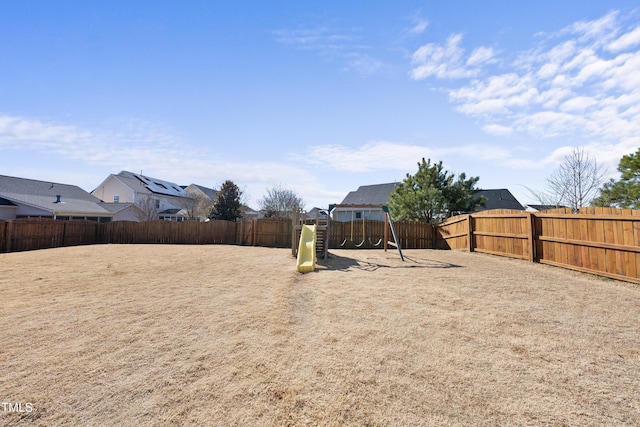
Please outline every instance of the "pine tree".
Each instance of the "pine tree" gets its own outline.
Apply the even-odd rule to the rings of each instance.
[[[242,217],[241,206],[241,197],[242,193],[238,186],[233,181],[227,180],[222,185],[220,189],[217,193],[217,199],[214,203],[209,213],[208,217],[213,220],[220,220],[235,221]]]
[[[617,181],[611,180],[603,186],[600,192],[600,196],[595,199],[593,203],[596,206],[602,206],[623,208],[630,209],[640,209],[640,148],[634,153],[623,156],[619,163],[618,170],[621,174],[621,178]]]
[[[473,196],[476,191],[475,186],[479,179],[477,176],[466,179],[466,174],[462,173],[456,179],[454,174],[444,170],[443,166],[441,161],[435,164],[423,158],[418,165],[418,172],[414,175],[407,174],[405,179],[396,188],[390,196],[389,209],[396,220],[414,220],[436,224],[448,217],[459,213],[473,211],[476,206],[484,203],[484,199],[477,199]]]

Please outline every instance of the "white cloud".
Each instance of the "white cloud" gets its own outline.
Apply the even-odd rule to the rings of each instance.
[[[277,41],[281,43],[291,45],[297,48],[318,51],[325,53],[332,52],[343,49],[343,46],[353,41],[353,35],[342,32],[325,27],[317,27],[313,28],[284,29],[272,31]]]
[[[586,145],[595,138],[616,144],[621,138],[634,138],[640,135],[640,44],[640,27],[636,25],[633,30],[622,31],[623,17],[614,11],[599,19],[575,23],[554,34],[548,35],[532,50],[513,56],[517,59],[509,63],[498,58],[493,50],[478,48],[467,60],[464,67],[460,65],[465,51],[460,47],[461,35],[453,36],[443,45],[433,43],[424,46],[413,54],[413,79],[432,77],[463,77],[471,78],[448,90],[449,98],[459,112],[479,119],[482,131],[494,135],[527,135],[536,138],[550,138],[569,135]],[[491,62],[497,63],[508,72],[488,74],[489,68],[483,70],[484,77],[480,77],[479,70],[465,65],[487,64]]]
[[[447,40],[445,44],[430,43],[422,46],[413,53],[412,58],[413,67],[410,73],[412,79],[417,80],[425,79],[434,76],[438,78],[459,78],[472,77],[478,74],[479,70],[476,66],[491,59],[493,55],[493,51],[488,48],[480,48],[476,50],[472,56],[472,63],[464,60],[464,50],[460,45],[462,38],[462,34],[453,34]]]
[[[70,125],[44,122],[40,120],[16,116],[4,115],[0,117],[0,149],[9,156],[23,156],[27,154],[30,158],[47,159],[47,168],[36,168],[34,161],[30,162],[31,171],[26,170],[23,165],[18,172],[8,168],[3,172],[34,179],[45,179],[79,185],[89,191],[110,173],[116,173],[122,170],[139,171],[143,169],[146,174],[182,184],[198,183],[210,187],[229,179],[247,188],[247,193],[255,195],[264,193],[265,189],[281,182],[294,182],[297,187],[320,194],[322,185],[305,169],[286,162],[253,161],[249,159],[241,162],[227,161],[221,153],[210,152],[207,148],[190,146],[171,133],[157,126],[137,121],[119,121],[109,129],[89,130]]]
[[[471,66],[483,65],[481,64],[495,62],[494,58],[495,54],[494,50],[491,48],[483,47],[479,47],[474,50],[466,62],[466,65]]]
[[[618,17],[619,13],[616,11],[611,11],[606,15],[598,19],[590,21],[579,21],[570,25],[559,32],[559,34],[570,34],[578,36],[578,41],[592,43],[597,46],[603,46],[619,32]]]
[[[511,136],[514,132],[511,127],[505,126],[498,124],[487,124],[482,127],[483,131],[488,134],[498,136]]]
[[[47,147],[52,148],[59,147],[72,142],[92,141],[94,137],[90,132],[80,130],[73,126],[53,124],[31,119],[15,116],[0,116],[0,146],[9,149],[16,147],[23,148],[25,144],[43,148]],[[19,145],[15,144],[19,141]]]
[[[520,165],[521,161],[515,157],[513,153],[519,150],[488,144],[467,144],[461,145],[439,144],[434,147],[414,145],[384,141],[376,141],[354,148],[338,145],[331,145],[311,147],[304,157],[294,156],[300,160],[313,165],[328,167],[334,170],[355,173],[363,173],[387,170],[398,170],[404,173],[414,170],[419,159],[426,158],[442,160],[446,163],[447,159],[454,160],[462,157],[475,160],[503,163],[515,163]],[[488,129],[497,132],[507,133],[507,129],[496,125]]]
[[[636,27],[635,29],[630,32],[624,34],[607,45],[606,49],[613,52],[617,52],[631,48],[640,44],[640,27]]]
[[[361,75],[366,77],[372,75],[376,72],[383,66],[382,62],[366,54],[358,53],[354,53],[346,55],[347,61],[347,65],[344,70],[355,70]]]
[[[561,104],[558,108],[562,111],[572,113],[582,113],[586,110],[596,105],[599,102],[595,98],[586,96],[575,96]]]
[[[429,24],[429,22],[428,21],[421,18],[417,18],[413,27],[410,28],[409,32],[415,34],[420,34],[424,32],[427,28]]]
[[[370,53],[370,46],[360,43],[361,36],[357,30],[342,30],[325,27],[286,29],[273,31],[277,42],[291,46],[297,49],[315,52],[320,56],[345,63],[343,70],[356,72],[365,77],[372,75],[382,67],[382,61],[376,58]]]
[[[386,170],[393,169],[405,171],[411,169],[418,159],[431,156],[433,152],[427,147],[382,141],[375,141],[357,148],[353,148],[340,145],[328,145],[312,147],[303,159],[313,164],[326,166],[340,171],[357,172],[366,172],[376,170]]]

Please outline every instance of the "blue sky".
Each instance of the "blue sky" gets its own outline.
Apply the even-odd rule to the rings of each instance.
[[[293,190],[305,200],[307,209],[340,202],[348,192],[362,185],[401,181],[407,173],[415,173],[422,157],[443,161],[446,170],[479,177],[479,188],[508,188],[523,203],[535,203],[528,189],[541,190],[552,171],[572,147],[582,146],[615,176],[619,158],[640,148],[640,10],[635,1],[398,1],[278,1],[274,2],[162,1],[36,1],[0,0],[0,174],[74,184],[91,191],[111,173],[127,170],[186,185],[193,183],[213,187],[230,178],[244,191],[249,205],[255,208],[268,189],[278,186]]]

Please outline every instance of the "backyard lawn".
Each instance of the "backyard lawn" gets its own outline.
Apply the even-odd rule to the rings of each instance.
[[[224,426],[321,425],[325,426],[514,425],[640,425],[640,286],[512,259],[459,251],[406,250],[404,263],[395,252],[378,250],[332,250],[329,260],[320,260],[315,273],[299,274],[289,249],[210,245],[97,245],[0,254],[0,425],[177,426]]]

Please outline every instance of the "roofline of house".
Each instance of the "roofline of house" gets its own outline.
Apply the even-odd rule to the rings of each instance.
[[[335,208],[362,208],[366,209],[371,208],[371,209],[376,208],[380,209],[384,206],[386,205],[383,204],[336,204],[332,206]]]
[[[102,212],[90,211],[72,211],[56,210],[43,206],[27,202],[4,195],[3,194],[3,198],[12,202],[23,205],[49,212],[53,215],[80,216],[80,215],[89,216],[95,216],[112,217],[114,214],[106,210]],[[20,206],[15,206],[16,209]]]

